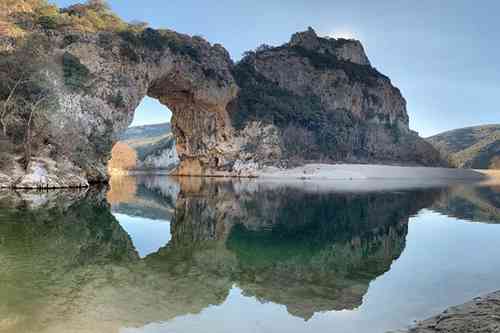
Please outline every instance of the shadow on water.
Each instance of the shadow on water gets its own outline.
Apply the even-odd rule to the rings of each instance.
[[[493,189],[473,189],[474,193],[442,188],[355,193],[301,191],[294,187],[268,185],[257,182],[212,181],[201,179],[184,179],[181,183],[164,177],[126,177],[113,180],[109,191],[99,190],[84,192],[65,191],[44,193],[0,193],[0,332],[63,332],[78,329],[83,332],[117,332],[123,327],[140,327],[152,322],[167,321],[182,315],[199,313],[210,306],[224,303],[234,285],[246,296],[285,306],[290,315],[307,320],[319,312],[360,308],[371,282],[387,272],[404,251],[409,219],[424,208],[431,208],[442,213],[473,219],[480,215],[486,221],[498,221],[498,192]],[[157,251],[141,258],[132,237],[122,227],[113,214],[168,221],[171,233],[168,243]],[[490,205],[497,209],[491,214]]]

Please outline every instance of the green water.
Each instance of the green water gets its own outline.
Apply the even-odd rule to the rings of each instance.
[[[380,332],[407,327],[413,320],[425,318],[480,294],[500,289],[500,268],[496,259],[500,257],[500,191],[498,187],[459,185],[415,189],[382,185],[379,190],[363,191],[363,183],[354,189],[316,188],[299,183],[285,186],[254,181],[235,182],[198,179],[180,182],[164,177],[127,177],[112,180],[110,188],[86,191],[34,192],[0,192],[0,332]]]

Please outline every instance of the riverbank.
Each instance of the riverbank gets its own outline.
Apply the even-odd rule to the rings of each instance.
[[[482,297],[478,297],[467,303],[457,306],[451,307],[439,315],[423,321],[419,322],[413,327],[408,330],[395,331],[391,333],[457,333],[461,332],[466,333],[487,333],[500,332],[500,291]]]
[[[303,166],[289,169],[281,169],[274,167],[268,167],[258,172],[258,178],[277,179],[333,180],[355,180],[378,179],[388,179],[437,180],[441,179],[454,180],[481,180],[487,177],[483,174],[474,170],[425,167],[410,167],[379,165],[343,164],[308,164]]]
[[[343,164],[307,164],[300,167],[285,169],[274,167],[266,167],[262,169],[256,169],[238,176],[224,173],[213,175],[207,175],[207,177],[234,178],[258,178],[270,183],[295,183],[299,181],[311,181],[311,183],[323,184],[330,187],[337,182],[326,182],[327,181],[345,181],[343,182],[374,180],[374,181],[401,182],[425,186],[439,185],[462,181],[471,182],[487,181],[492,179],[492,175],[498,174],[493,172],[488,173],[467,169],[456,169],[425,167],[410,167],[379,165]],[[89,184],[81,175],[69,173],[62,176],[44,165],[48,164],[33,163],[31,172],[19,182],[14,181],[15,177],[9,177],[0,173],[0,188],[60,188],[85,187]],[[129,171],[113,169],[110,174],[114,176],[159,175],[168,175],[172,173],[168,170],[159,170]],[[497,178],[500,179],[500,171]]]

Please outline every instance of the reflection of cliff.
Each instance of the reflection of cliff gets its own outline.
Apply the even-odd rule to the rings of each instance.
[[[197,191],[182,192],[177,202],[176,217],[172,227],[173,238],[168,247],[173,248],[195,243],[224,242],[225,248],[237,261],[227,260],[237,266],[229,268],[223,264],[224,269],[231,272],[232,278],[246,293],[262,300],[286,305],[290,313],[306,319],[318,311],[352,309],[360,305],[370,282],[388,270],[393,260],[399,257],[404,248],[408,217],[432,203],[436,191],[413,191],[394,193],[336,194],[324,194],[306,193],[285,188],[274,190],[255,189],[250,191],[226,184],[215,184],[211,183],[201,187],[202,195]]]
[[[3,322],[6,326],[0,328],[8,332],[29,332],[42,331],[54,321],[64,321],[87,305],[88,295],[84,293],[86,286],[96,283],[99,278],[104,278],[108,272],[104,265],[125,265],[139,259],[128,236],[113,218],[107,205],[97,203],[89,198],[74,202],[68,207],[55,204],[35,209],[3,209],[0,218],[0,260],[2,268],[0,272],[0,318],[7,318]]]
[[[455,187],[443,192],[439,199],[435,202],[431,208],[437,212],[461,219],[472,221],[479,221],[487,223],[500,223],[500,187],[489,187],[485,186],[481,187],[459,186]]]
[[[198,313],[209,306],[223,303],[234,283],[247,294],[262,300],[285,305],[290,313],[301,318],[308,318],[318,311],[349,309],[359,306],[370,282],[388,270],[391,264],[403,251],[409,216],[432,202],[433,191],[413,191],[394,193],[338,194],[316,194],[287,189],[272,190],[229,183],[205,183],[197,179],[191,186],[184,186],[175,203],[175,214],[171,229],[173,238],[165,247],[141,260],[134,248],[130,238],[117,222],[100,195],[83,197],[68,203],[41,206],[36,209],[2,207],[0,211],[0,316],[0,328],[7,332],[31,331],[44,332],[65,332],[77,329],[82,332],[117,332],[124,327],[137,327],[191,313]],[[151,201],[152,192],[162,197],[175,187],[167,187],[161,180],[143,179],[135,183],[137,200]],[[136,199],[124,196],[132,204]],[[170,208],[165,201],[155,201]],[[114,205],[122,203],[114,197]],[[141,186],[149,192],[140,192]]]
[[[123,176],[116,176],[110,178],[110,189],[107,195],[107,199],[111,206],[113,212],[134,216],[158,220],[170,220],[174,212],[176,198],[178,190],[178,185],[171,179],[167,177],[162,177],[140,176],[135,177]]]
[[[182,251],[172,252],[170,257],[141,261],[129,237],[112,215],[107,204],[98,197],[88,196],[66,205],[63,201],[35,209],[14,208],[9,202],[0,203],[0,282],[0,332],[118,332],[121,327],[138,327],[154,321],[168,320],[180,315],[199,312],[211,304],[219,304],[224,300],[231,286],[229,279],[212,278],[204,271],[205,265],[194,266],[190,271],[198,273],[190,275],[166,269],[175,264],[177,258],[182,259]]]

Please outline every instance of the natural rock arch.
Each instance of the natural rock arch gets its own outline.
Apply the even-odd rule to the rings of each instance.
[[[150,29],[140,37],[106,33],[79,36],[78,41],[57,49],[54,53],[63,58],[63,72],[67,73],[66,66],[81,66],[86,69],[87,74],[80,87],[69,88],[67,74],[57,81],[61,108],[53,114],[51,123],[60,127],[65,136],[69,133],[80,149],[66,149],[72,160],[85,167],[89,181],[99,181],[106,178],[105,166],[112,146],[119,136],[131,124],[136,107],[145,96],[157,99],[172,111],[172,129],[177,141],[177,148],[181,163],[178,170],[179,174],[203,175],[211,168],[220,167],[227,159],[227,154],[233,152],[228,146],[232,128],[226,108],[229,102],[235,98],[238,89],[231,74],[232,62],[226,50],[220,45],[212,45],[200,38],[193,38],[168,31],[162,32]],[[64,35],[56,38],[57,43],[64,43]],[[73,59],[73,64],[64,61],[64,57]],[[65,142],[55,137],[55,143]],[[83,156],[92,163],[84,163]],[[107,42],[105,46],[101,43],[104,38]]]

